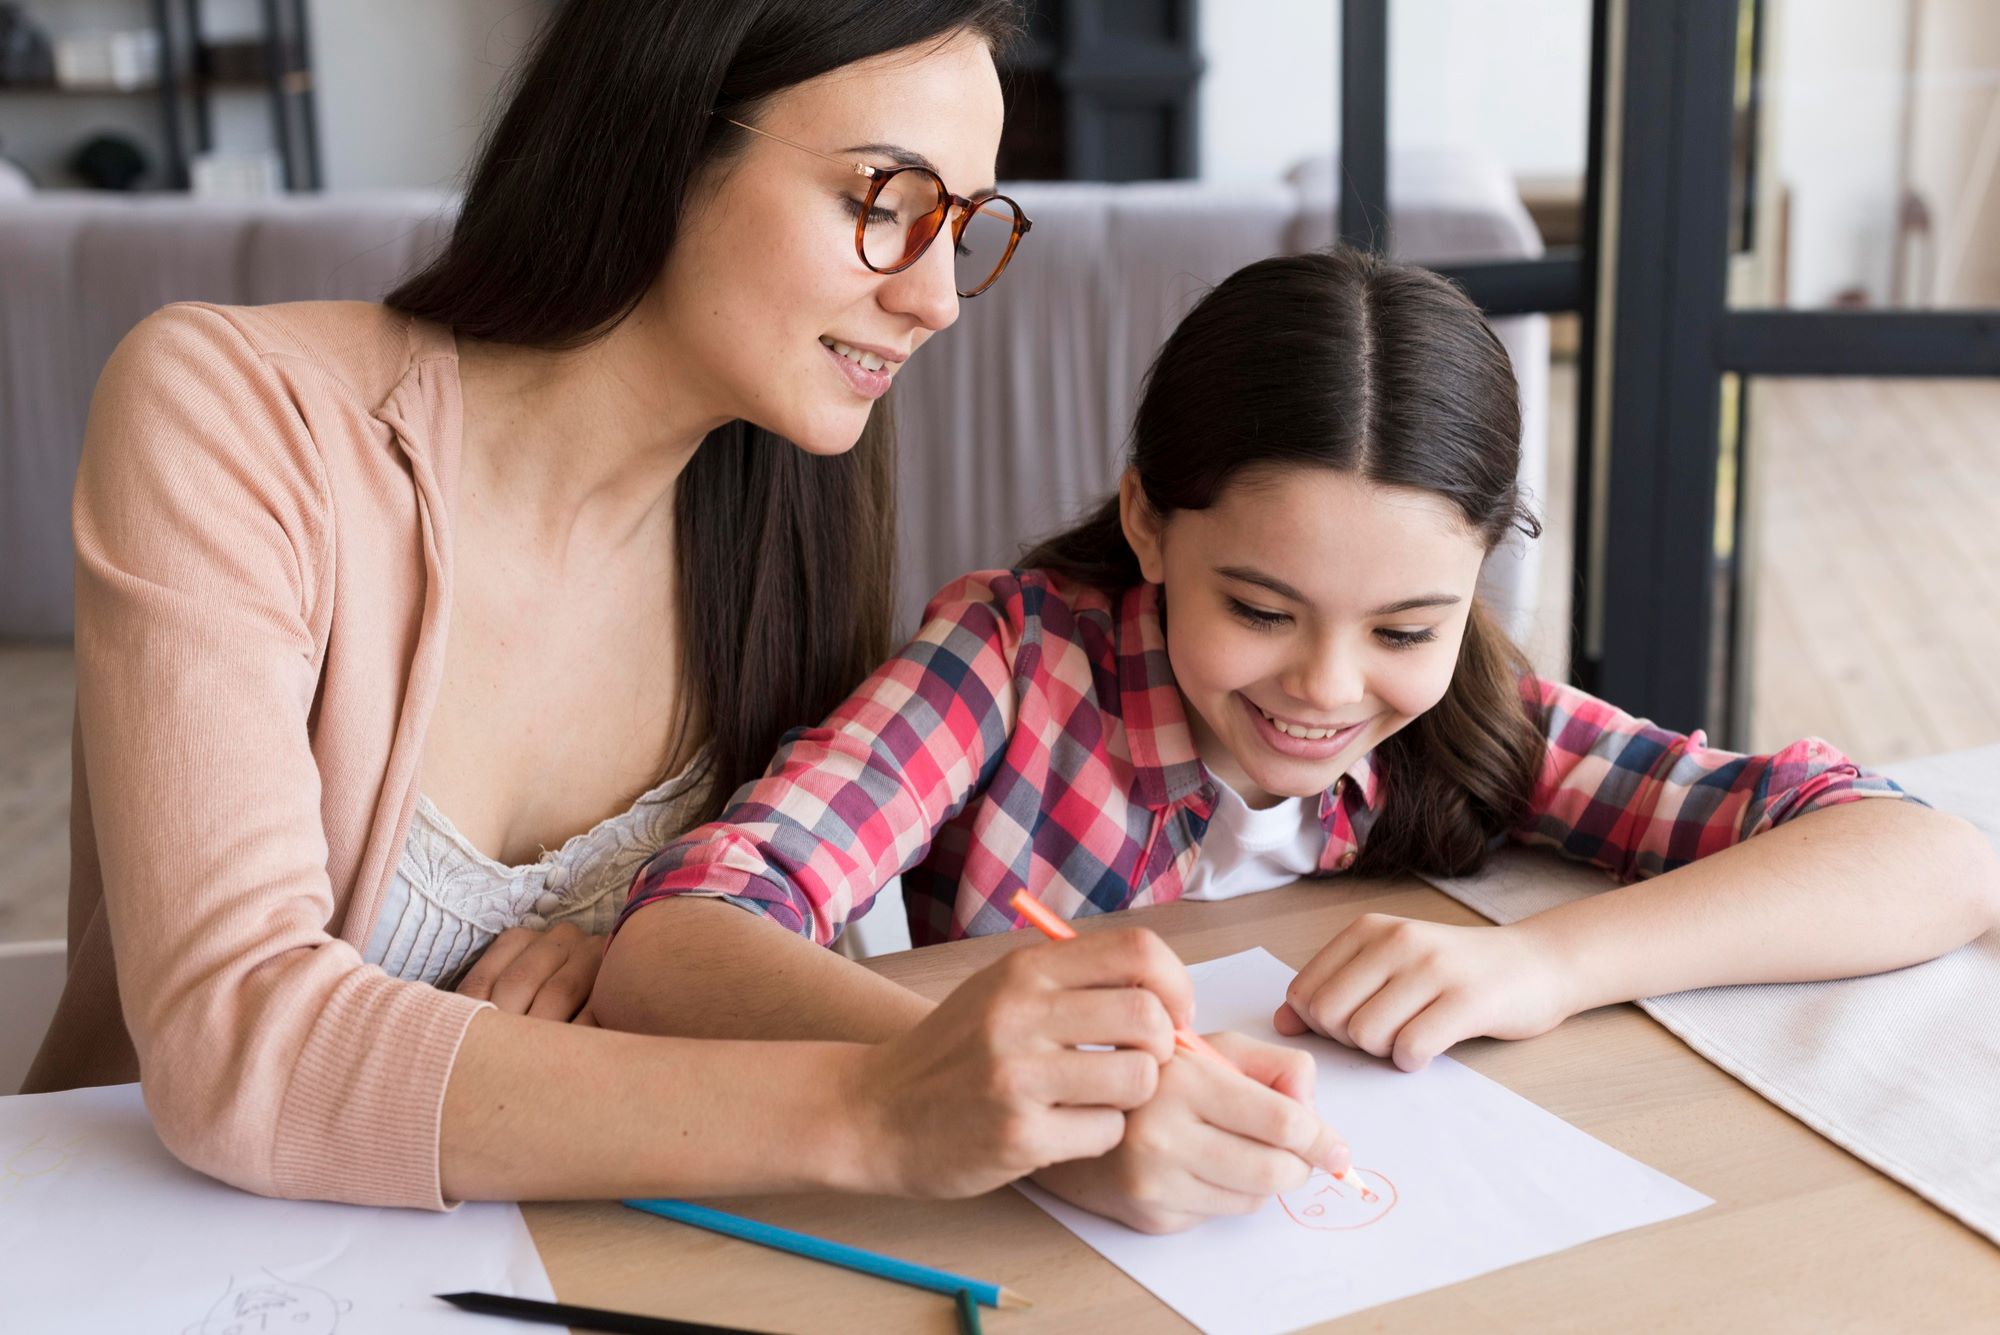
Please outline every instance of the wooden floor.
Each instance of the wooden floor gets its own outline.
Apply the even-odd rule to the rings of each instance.
[[[1751,398],[1754,626],[1750,744],[1767,750],[1804,735],[1822,735],[1872,765],[2000,740],[2000,382],[1867,381],[1759,381]],[[0,942],[60,937],[63,931],[73,665],[67,648],[0,643]],[[1541,671],[1561,677],[1566,661],[1574,374],[1560,363],[1552,371],[1551,483],[1538,505],[1548,527],[1540,617],[1525,646]]]
[[[2000,381],[1881,380],[1758,381],[1749,400],[1753,542],[1750,745],[1764,751],[1813,733],[1874,764],[2000,741]]]

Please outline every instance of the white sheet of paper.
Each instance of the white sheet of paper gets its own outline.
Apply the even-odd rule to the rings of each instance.
[[[1295,972],[1259,948],[1194,966],[1198,1024],[1203,1031],[1232,1029],[1309,1050],[1316,1057],[1318,1106],[1353,1147],[1356,1169],[1378,1198],[1370,1203],[1323,1172],[1252,1216],[1211,1220],[1176,1236],[1145,1236],[1066,1204],[1029,1185],[1020,1189],[1062,1224],[1209,1335],[1256,1335],[1293,1330],[1706,1207],[1711,1200],[1617,1151],[1448,1057],[1414,1074],[1316,1037],[1278,1039],[1268,1021]]]
[[[470,1318],[432,1295],[471,1289],[551,1301],[553,1293],[518,1206],[469,1202],[450,1214],[272,1200],[233,1189],[182,1166],[159,1142],[135,1084],[0,1099],[0,1286],[7,1330],[159,1332],[163,1335],[323,1335],[351,1331],[465,1335]]]

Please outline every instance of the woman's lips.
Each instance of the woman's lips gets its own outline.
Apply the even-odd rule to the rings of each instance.
[[[868,399],[877,399],[887,392],[891,384],[892,374],[888,367],[881,370],[869,370],[850,358],[821,343],[824,354],[834,361],[850,388],[861,397]]]

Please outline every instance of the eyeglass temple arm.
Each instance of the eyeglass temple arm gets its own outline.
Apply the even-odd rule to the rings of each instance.
[[[868,164],[839,157],[810,147],[787,138],[734,119],[724,117],[726,123],[849,169],[856,175],[871,178],[879,174],[878,169]]]

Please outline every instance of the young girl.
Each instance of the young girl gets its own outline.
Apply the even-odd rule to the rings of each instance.
[[[743,1007],[771,1033],[784,1007],[810,1007],[816,1033],[922,1014],[836,963],[771,971],[687,968],[695,949],[714,961],[723,938],[753,917],[655,908],[716,896],[825,945],[900,871],[918,942],[1014,929],[1007,901],[1020,888],[1071,918],[1185,898],[1225,899],[1318,875],[1466,874],[1507,838],[1592,862],[1632,885],[1502,927],[1460,927],[1365,914],[1328,941],[1274,1006],[1280,1032],[1315,1031],[1413,1070],[1467,1036],[1532,1037],[1585,1008],[1692,987],[1841,976],[1920,962],[1975,937],[2000,919],[2000,874],[1982,839],[1814,740],[1763,757],[1722,753],[1529,672],[1474,597],[1483,559],[1514,529],[1535,530],[1516,490],[1519,420],[1507,357],[1474,307],[1436,276],[1357,253],[1272,258],[1245,268],[1209,293],[1168,340],[1150,373],[1121,492],[1082,524],[1028,553],[1021,570],[972,574],[939,594],[915,639],[818,728],[792,735],[763,780],[739,792],[726,815],[660,852],[638,879],[600,981],[600,1016],[678,1026],[697,1008]],[[1166,1078],[1108,1164],[1070,1166],[1043,1176],[1057,1191],[1146,1228],[1176,1227],[1221,1209],[1253,1207],[1273,1162],[1244,1119],[1219,1136],[1212,1089]]]

